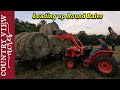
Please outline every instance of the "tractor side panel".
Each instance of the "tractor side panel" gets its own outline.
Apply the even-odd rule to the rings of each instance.
[[[91,64],[93,64],[95,59],[100,56],[109,56],[113,54],[113,52],[111,51],[104,51],[102,52],[100,51],[98,52],[91,57],[90,65]]]

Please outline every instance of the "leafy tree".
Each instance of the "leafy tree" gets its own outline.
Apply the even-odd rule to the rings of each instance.
[[[116,45],[120,45],[120,35],[118,35],[116,41]]]
[[[109,35],[107,35],[105,39],[106,43],[109,45],[111,45],[112,37]]]
[[[68,33],[64,30],[60,30],[60,33],[65,34],[66,34]]]
[[[96,34],[92,34],[94,35],[89,35],[88,38],[88,43],[92,45],[98,45],[99,44],[98,39]]]
[[[84,45],[88,44],[87,40],[88,42],[88,36],[85,31],[81,31],[78,33],[78,37]]]
[[[37,25],[36,27],[38,32],[41,27],[42,26],[44,25],[41,23],[41,20]]]
[[[38,32],[41,26],[47,23],[45,20],[41,20],[40,23],[36,24],[38,25],[28,22],[28,21],[23,22],[25,21],[20,20],[17,18],[15,18],[15,35],[20,33],[23,32]]]

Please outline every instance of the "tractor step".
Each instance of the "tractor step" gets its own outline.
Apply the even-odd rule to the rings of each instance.
[[[87,67],[89,67],[90,61],[91,60],[84,60],[83,65]]]

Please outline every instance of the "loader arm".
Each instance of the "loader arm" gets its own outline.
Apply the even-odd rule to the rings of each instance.
[[[76,47],[79,48],[80,48],[80,47],[77,41],[72,34],[57,34],[59,33],[56,34],[59,39],[65,39],[63,40],[67,39],[71,40]],[[82,42],[81,45],[82,46],[83,46]]]
[[[68,34],[63,34],[58,31],[54,30],[52,30],[53,34],[57,36],[59,39],[63,39],[63,40],[67,39],[71,40],[76,47],[80,49],[83,48],[83,44],[82,43],[77,36],[67,33]]]

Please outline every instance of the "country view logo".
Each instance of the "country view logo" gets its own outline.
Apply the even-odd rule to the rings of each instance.
[[[0,16],[1,16],[0,20],[1,18],[0,22],[1,20],[1,25],[0,23],[1,27],[1,54],[0,69],[1,71],[0,76],[4,77],[5,76],[7,75],[7,67],[8,69],[11,68],[10,65],[10,60],[11,54],[13,51],[12,44],[13,44],[12,40],[11,40],[13,36],[10,32],[10,25],[7,21],[7,16],[1,14]]]

